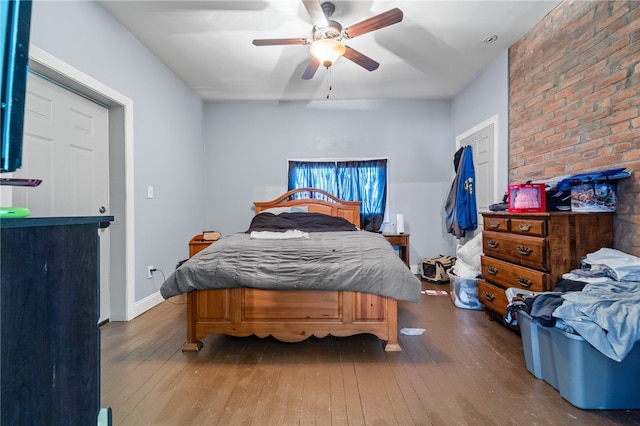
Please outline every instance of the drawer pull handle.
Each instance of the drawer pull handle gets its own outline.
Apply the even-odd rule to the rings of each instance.
[[[533,252],[533,249],[529,248],[530,247],[518,246],[517,249],[518,252],[522,255],[528,256],[529,255]]]
[[[534,283],[530,280],[522,277],[517,277],[517,280],[519,284],[523,287],[528,288],[532,286],[533,284]]]
[[[490,225],[493,228],[499,228],[500,226],[500,222],[492,221],[491,220]]]
[[[490,248],[497,248],[499,245],[500,244],[496,241],[492,240],[488,240],[487,243]]]
[[[494,267],[490,266],[487,266],[487,270],[490,274],[495,275],[498,273],[498,269]]]
[[[495,296],[490,293],[486,291],[483,292],[485,299],[487,299],[489,301],[493,301],[495,298]]]
[[[532,225],[523,223],[519,225],[519,229],[524,232],[528,232],[531,228],[531,226]]]

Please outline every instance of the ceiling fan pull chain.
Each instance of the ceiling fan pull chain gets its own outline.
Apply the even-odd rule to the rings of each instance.
[[[328,92],[326,98],[327,99],[331,98],[330,97],[330,93],[332,89],[331,78],[331,68],[327,68],[327,76]]]

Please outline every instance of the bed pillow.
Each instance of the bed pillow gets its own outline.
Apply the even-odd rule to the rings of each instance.
[[[308,212],[308,206],[287,206],[283,207],[277,207],[271,208],[261,211],[261,213],[270,213],[276,215],[278,215],[282,213],[300,213],[300,212],[304,213]]]

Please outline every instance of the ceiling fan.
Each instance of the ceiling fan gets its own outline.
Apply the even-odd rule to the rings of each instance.
[[[341,55],[371,72],[376,70],[380,64],[367,56],[352,48],[343,44],[343,40],[353,38],[402,21],[404,12],[397,8],[392,9],[344,28],[337,22],[329,19],[335,10],[335,5],[329,1],[321,4],[319,0],[302,0],[305,7],[311,18],[313,25],[312,38],[255,39],[252,43],[256,46],[291,45],[310,45],[312,57],[301,78],[307,80],[312,78],[320,64],[329,68]]]

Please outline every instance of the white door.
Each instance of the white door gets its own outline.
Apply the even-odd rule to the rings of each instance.
[[[478,212],[484,211],[488,211],[490,205],[498,202],[496,184],[497,186],[497,174],[495,156],[495,149],[498,129],[497,116],[495,116],[478,125],[466,132],[456,138],[456,142],[457,148],[463,146],[469,145],[472,147],[475,176],[476,201]],[[478,218],[478,229],[482,230],[483,225],[482,221],[482,217],[479,213]]]
[[[88,216],[109,215],[109,206],[108,109],[30,72],[28,78],[25,111],[23,154],[23,166],[12,177],[43,179],[42,185],[32,188],[13,187],[13,205],[30,208],[31,217],[56,216]],[[109,279],[109,256],[110,232],[107,228],[100,230],[100,322],[108,319],[110,314]]]

